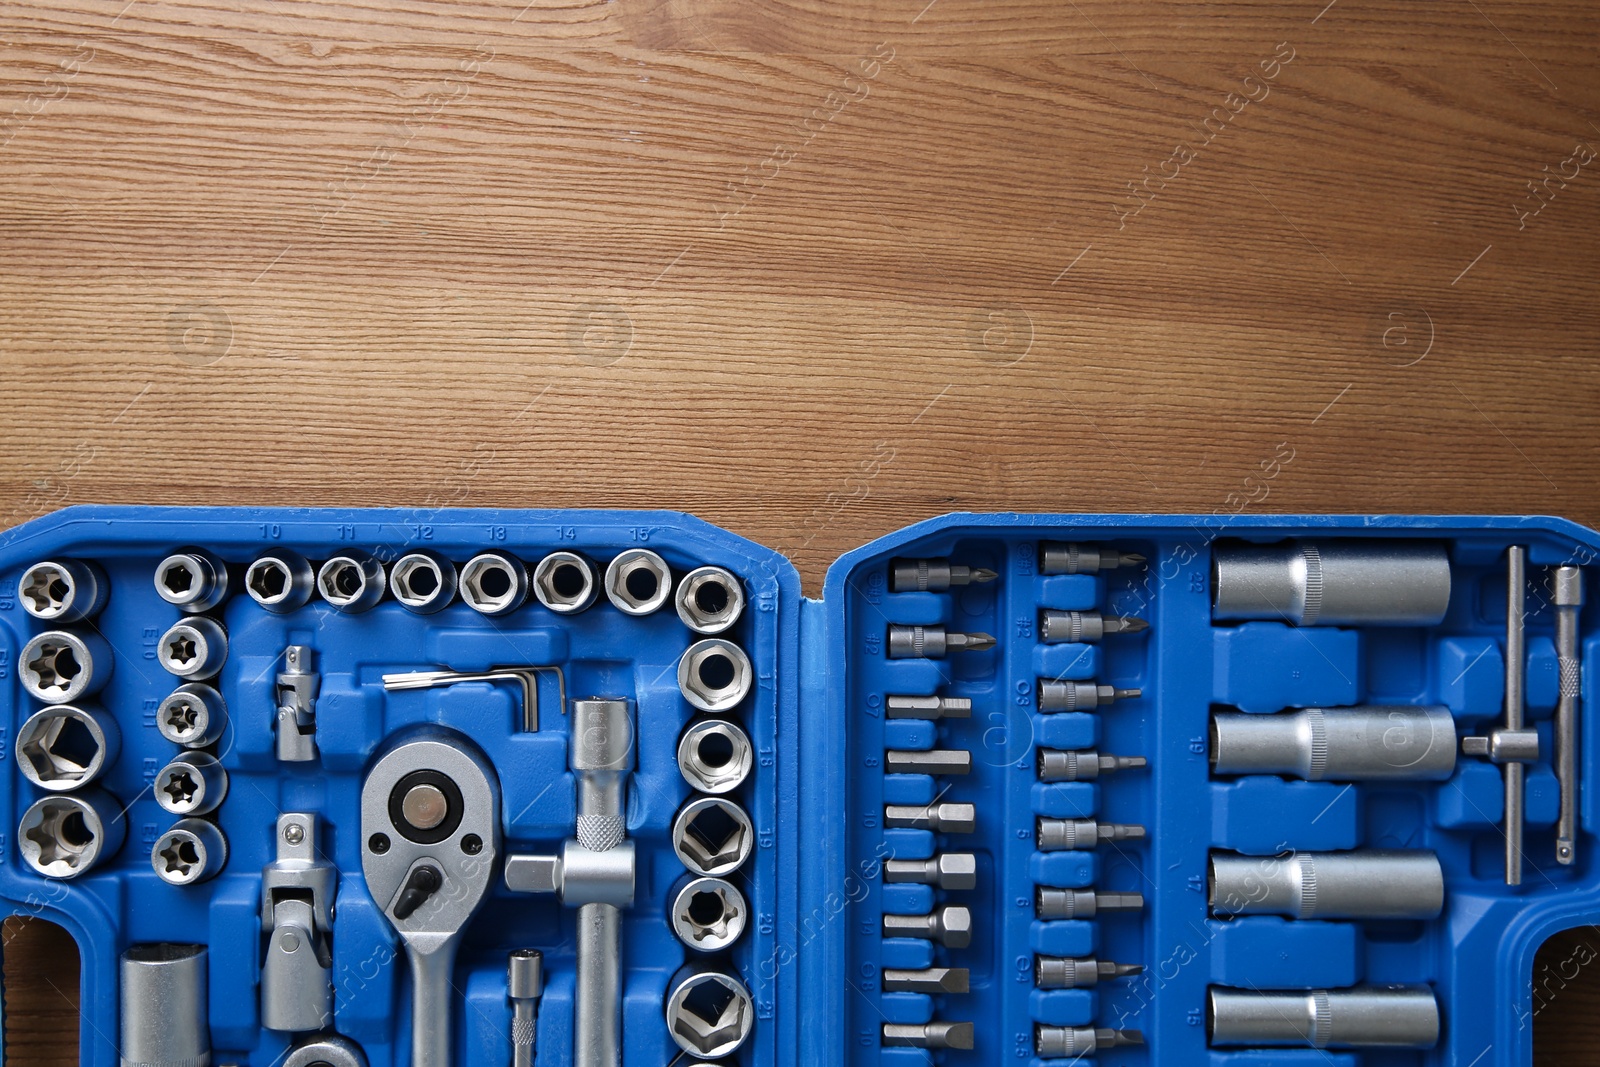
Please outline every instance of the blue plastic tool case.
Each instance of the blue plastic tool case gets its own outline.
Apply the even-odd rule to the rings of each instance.
[[[1600,534],[1556,518],[952,514],[916,524],[846,554],[829,569],[821,600],[803,599],[796,570],[781,554],[680,513],[616,511],[81,507],[0,534],[0,756],[11,765],[0,793],[0,895],[11,911],[64,925],[82,951],[81,1063],[117,1064],[119,955],[133,943],[206,944],[212,1063],[268,1067],[295,1038],[262,1028],[258,1004],[263,949],[262,882],[280,812],[313,812],[321,822],[319,849],[338,870],[331,932],[334,1030],[360,1046],[372,1067],[409,1063],[406,953],[362,880],[360,794],[365,770],[395,731],[438,723],[472,739],[492,761],[501,792],[502,853],[551,851],[571,835],[576,810],[564,697],[621,696],[635,707],[637,760],[629,786],[627,833],[638,846],[637,892],[623,924],[622,1042],[627,1067],[688,1063],[662,1020],[669,981],[697,958],[666,924],[666,895],[684,872],[667,830],[691,791],[675,762],[679,735],[694,714],[678,689],[677,662],[695,638],[671,608],[633,618],[600,601],[582,614],[556,615],[534,601],[500,618],[455,602],[437,614],[415,615],[389,597],[364,614],[341,613],[318,597],[289,614],[270,614],[240,590],[236,573],[267,549],[292,548],[314,562],[354,548],[386,561],[425,548],[458,565],[489,549],[533,563],[559,549],[605,561],[631,547],[657,551],[677,576],[704,564],[728,568],[743,582],[748,608],[727,634],[750,655],[756,684],[732,713],[755,747],[754,772],[735,794],[755,826],[754,854],[732,878],[749,900],[749,925],[732,948],[709,957],[749,988],[755,1023],[743,1047],[719,1062],[756,1066],[1038,1063],[1036,1026],[1137,1028],[1145,1044],[1101,1050],[1095,1062],[1225,1067],[1515,1065],[1531,1062],[1533,953],[1555,931],[1599,921],[1597,744],[1582,742],[1577,864],[1552,859],[1559,796],[1549,757],[1559,681],[1544,569],[1593,562]],[[1501,769],[1463,755],[1448,781],[1343,783],[1258,774],[1219,779],[1207,765],[1208,718],[1220,708],[1248,712],[1371,704],[1445,705],[1465,735],[1501,716],[1507,547],[1528,546],[1526,712],[1542,743],[1526,774],[1526,876],[1516,888],[1502,880]],[[17,830],[25,809],[47,794],[21,774],[12,738],[41,705],[20,684],[19,653],[43,623],[20,606],[18,577],[41,559],[92,560],[110,583],[104,610],[62,629],[99,633],[111,649],[110,680],[93,699],[120,728],[120,749],[95,782],[125,809],[126,842],[80,878],[45,879],[21,860]],[[202,884],[173,886],[154,875],[150,848],[176,819],[153,800],[152,783],[179,749],[156,729],[155,710],[180,681],[159,665],[155,644],[184,614],[155,593],[157,562],[182,546],[203,546],[234,569],[234,593],[209,614],[225,626],[229,652],[215,683],[227,705],[227,731],[213,748],[229,778],[227,798],[210,817],[227,839],[226,867]],[[1443,543],[1453,572],[1448,614],[1437,626],[1377,628],[1213,621],[1211,555],[1217,543],[1377,539]],[[1361,848],[1433,849],[1445,873],[1446,906],[1437,920],[1381,923],[1210,915],[1206,857],[1218,849],[1254,856]],[[510,1063],[507,951],[542,949],[547,983],[538,1011],[538,1065],[570,1064],[575,914],[553,897],[514,893],[497,881],[466,932],[453,977],[454,1063],[474,1067]],[[1442,1020],[1436,1046],[1423,1050],[1220,1049],[1207,1042],[1207,987],[1308,990],[1393,982],[1430,985]],[[274,757],[275,677],[289,644],[311,645],[317,658],[316,761],[287,763]],[[540,729],[523,730],[513,690],[491,683],[386,692],[383,674],[428,669],[482,671],[508,663],[563,667],[565,693],[539,679]],[[1079,851],[1037,852],[1037,818],[1091,818],[1146,827],[1146,837]],[[1041,609],[1115,612],[1147,620],[1149,629],[1089,643],[1042,644]],[[1034,772],[1038,748],[1144,756],[1149,765],[1091,781],[1040,783]],[[957,849],[979,858],[974,889],[884,883],[883,864]],[[889,658],[884,635],[891,624],[993,634],[994,648],[933,658]],[[965,948],[883,934],[884,913],[920,915],[945,902],[970,907],[974,931]],[[996,580],[938,591],[891,592],[888,567],[897,559],[944,559],[997,572]],[[1036,918],[1039,887],[1143,893],[1144,907],[1085,920]],[[1136,962],[1144,973],[1079,989],[1035,989],[1038,955]],[[938,799],[974,803],[978,826],[964,835],[883,826],[884,804],[923,805]],[[1042,543],[1070,542],[1140,553],[1146,562],[1096,574],[1041,574]],[[1095,710],[1041,713],[1036,694],[1043,679],[1092,681],[1140,693]],[[973,1049],[885,1047],[883,1025],[972,1021]],[[971,771],[960,778],[885,772],[886,751],[968,750]],[[967,993],[883,992],[884,970],[966,967]],[[970,697],[970,718],[887,719],[887,694]],[[1592,603],[1581,615],[1584,738],[1593,739],[1600,632]]]

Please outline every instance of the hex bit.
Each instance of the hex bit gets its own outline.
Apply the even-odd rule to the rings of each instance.
[[[1121,688],[1089,682],[1063,681],[1040,679],[1038,683],[1038,703],[1040,711],[1046,713],[1058,712],[1089,711],[1101,706],[1109,705],[1119,700],[1134,699],[1142,696],[1142,690],[1137,688]]]
[[[1035,956],[1035,986],[1042,989],[1060,989],[1083,988],[1093,986],[1103,979],[1126,977],[1142,973],[1144,969],[1142,965],[1122,964],[1088,958],[1074,958],[1047,956]]]
[[[885,773],[898,773],[940,775],[965,775],[970,773],[972,760],[970,751],[954,749],[934,749],[930,750],[887,750],[885,754]]]
[[[949,890],[966,890],[976,887],[976,856],[971,853],[943,853],[926,860],[886,860],[883,864],[883,880],[887,883],[914,883],[927,884]]]
[[[1063,889],[1039,887],[1036,892],[1036,917],[1041,920],[1062,919],[1089,919],[1101,912],[1139,910],[1144,906],[1143,894],[1136,892],[1111,892]]]
[[[947,994],[960,994],[969,992],[969,972],[967,968],[932,967],[923,969],[884,969],[882,973],[882,987],[885,992],[910,992],[936,995]]]
[[[1041,573],[1045,575],[1092,574],[1105,570],[1138,566],[1146,563],[1146,557],[1141,554],[1121,551],[1111,547],[1084,545],[1068,542],[1046,542],[1041,545]]]
[[[925,658],[938,659],[953,651],[982,651],[995,647],[996,639],[987,633],[977,632],[969,633],[951,630],[941,625],[928,626],[891,624],[888,628],[888,659]]]
[[[974,804],[942,802],[928,805],[886,805],[884,811],[884,826],[890,828],[903,828],[922,829],[947,833],[971,833],[975,829],[976,811]]]
[[[927,696],[889,695],[886,701],[885,717],[889,719],[914,719],[933,720],[945,718],[970,718],[973,702],[968,698],[931,695]]]
[[[1097,1052],[1118,1047],[1144,1044],[1142,1031],[1084,1027],[1065,1027],[1037,1025],[1035,1031],[1035,1053],[1041,1058],[1076,1058],[1093,1055]]]
[[[1146,836],[1146,828],[1140,825],[1097,822],[1092,819],[1073,819],[1039,818],[1036,822],[1036,847],[1041,851],[1083,850],[1096,848],[1101,842],[1112,842],[1141,839]]]
[[[893,562],[890,569],[891,591],[897,593],[917,591],[945,591],[952,587],[992,581],[999,575],[992,569],[950,563],[949,559],[901,559]]]
[[[882,1024],[882,1043],[886,1046],[916,1047],[930,1049],[950,1049],[969,1050],[973,1049],[973,1024],[969,1022],[949,1022],[936,1021],[924,1024]]]
[[[1055,782],[1093,780],[1105,774],[1121,770],[1142,768],[1147,765],[1147,759],[1141,756],[1125,757],[1100,754],[1092,750],[1066,750],[1040,749],[1036,755],[1037,779],[1042,782]]]
[[[1150,626],[1146,620],[1132,616],[1108,615],[1095,611],[1081,611],[1041,610],[1039,625],[1040,640],[1046,644],[1069,643],[1097,643],[1106,635],[1140,633]]]
[[[964,948],[970,946],[973,924],[972,913],[966,906],[946,905],[924,915],[905,915],[885,914],[882,918],[883,937],[913,937],[937,942],[949,948]]]

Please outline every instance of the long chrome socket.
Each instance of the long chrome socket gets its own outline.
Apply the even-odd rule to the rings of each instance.
[[[1456,762],[1455,720],[1444,706],[1372,705],[1338,708],[1313,708],[1270,714],[1216,712],[1211,724],[1211,766],[1215,775],[1268,774],[1292,776],[1314,781],[1443,780],[1453,773]]]
[[[1433,919],[1442,912],[1445,889],[1442,868],[1435,853],[1423,850],[1357,850],[1345,852],[1298,852],[1280,856],[1257,857],[1218,852],[1211,854],[1208,893],[1212,913],[1217,916],[1276,914],[1295,919]]]
[[[37,619],[58,625],[69,624],[94,616],[104,605],[110,588],[103,572],[96,564],[73,560],[48,560],[31,565],[19,578],[17,587],[20,603],[27,613]]]
[[[1220,621],[1253,620],[1281,621],[1300,626],[1435,626],[1444,619],[1451,596],[1451,566],[1443,544],[1413,541],[1371,541],[1352,539],[1272,545],[1220,545],[1213,550],[1212,581],[1213,617]]]
[[[1290,991],[1263,991],[1212,987],[1208,992],[1208,1023],[1213,1047],[1306,1047],[1324,1049],[1432,1048],[1438,1042],[1440,1021],[1437,1000],[1432,990],[1424,985],[1373,985],[1334,990]]]
[[[148,943],[132,945],[122,954],[120,964],[120,1061],[123,1067],[195,1067],[212,1062],[209,1030],[207,948],[198,944]]]

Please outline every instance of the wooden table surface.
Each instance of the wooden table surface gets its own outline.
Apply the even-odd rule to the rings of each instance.
[[[1110,0],[401,0],[69,0],[0,11],[0,524],[79,502],[680,507],[791,553],[813,593],[830,558],[885,531],[950,509],[1544,512],[1600,523],[1600,364],[1595,363],[1600,10],[1576,0],[1177,2]],[[35,928],[8,940],[9,1049],[16,1064],[72,1063],[71,955]],[[1579,976],[1539,1015],[1540,1063],[1600,1063],[1600,983]],[[1560,964],[1592,930],[1546,951]]]

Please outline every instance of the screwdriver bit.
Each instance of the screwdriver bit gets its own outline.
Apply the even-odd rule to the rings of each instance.
[[[937,1021],[924,1024],[882,1024],[882,1041],[884,1046],[906,1046],[933,1049],[952,1049],[969,1050],[973,1049],[973,1024],[969,1022],[944,1022]]]
[[[1039,624],[1040,638],[1045,644],[1066,643],[1097,643],[1107,634],[1136,633],[1146,630],[1149,624],[1146,620],[1132,616],[1108,615],[1095,611],[1041,610]]]
[[[903,559],[894,561],[891,567],[891,591],[896,593],[916,591],[944,591],[951,587],[992,581],[998,576],[996,571],[986,568],[973,568],[965,565],[953,564],[948,559]]]
[[[1066,542],[1044,542],[1041,547],[1041,573],[1045,575],[1074,574],[1092,574],[1100,571],[1141,565],[1146,562],[1146,557],[1140,554],[1120,551],[1109,547],[1089,546]]]
[[[1089,919],[1104,911],[1121,911],[1141,909],[1145,904],[1142,894],[1135,892],[1102,892],[1039,887],[1036,893],[1036,917],[1041,920],[1062,919]]]
[[[909,992],[931,994],[935,995],[965,993],[969,992],[969,972],[967,968],[932,967],[918,970],[884,969],[882,973],[882,987],[885,992]]]
[[[1037,755],[1037,777],[1040,782],[1055,782],[1091,780],[1109,772],[1146,767],[1148,761],[1143,756],[1127,757],[1103,755],[1091,750],[1067,750],[1039,749]]]
[[[976,887],[976,856],[971,853],[942,853],[929,860],[886,860],[883,864],[883,880],[887,883],[917,883],[934,885],[946,890],[966,890]]]
[[[1087,958],[1071,958],[1048,956],[1035,956],[1035,983],[1037,988],[1046,989],[1084,988],[1095,985],[1102,979],[1125,977],[1142,973],[1144,969],[1141,965],[1121,964]]]
[[[1038,818],[1036,822],[1036,847],[1041,851],[1084,850],[1096,848],[1100,843],[1144,838],[1147,834],[1144,826],[1133,824],[1103,823],[1092,819],[1072,819]]]
[[[968,633],[949,630],[941,625],[928,626],[891,624],[888,628],[888,658],[893,659],[918,658],[942,658],[950,651],[982,651],[995,647],[996,639],[989,634],[978,632]]]
[[[1065,1027],[1036,1025],[1035,1032],[1036,1055],[1042,1058],[1075,1058],[1093,1055],[1100,1051],[1118,1047],[1144,1044],[1142,1031],[1083,1027]]]
[[[884,826],[890,828],[902,828],[925,829],[936,832],[955,833],[971,833],[975,828],[975,804],[943,802],[929,805],[886,805],[884,811]]]
[[[971,911],[965,906],[947,905],[925,915],[883,915],[883,936],[888,937],[912,937],[939,942],[949,948],[964,948],[970,946],[973,924]]]
[[[1124,699],[1133,699],[1142,696],[1142,690],[1135,688],[1119,688],[1087,682],[1040,680],[1038,684],[1038,699],[1040,711],[1046,713],[1064,711],[1086,711]]]
[[[885,717],[889,719],[914,719],[969,718],[972,710],[971,698],[949,697],[932,695],[927,696],[891,695],[887,697]]]
[[[902,773],[940,775],[965,775],[970,773],[972,759],[970,751],[955,749],[935,749],[931,750],[887,750],[885,754],[885,773]]]

